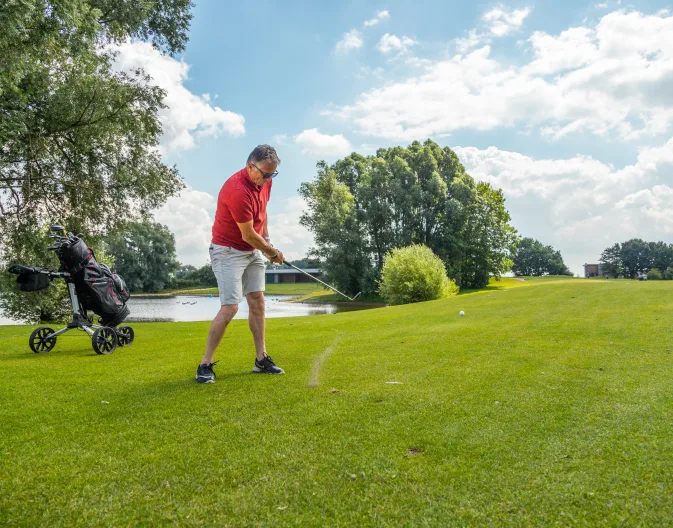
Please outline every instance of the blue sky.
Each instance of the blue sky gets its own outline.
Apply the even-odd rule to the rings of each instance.
[[[394,2],[229,2],[197,1],[187,49],[179,58],[162,57],[142,43],[127,43],[121,50],[121,66],[142,65],[167,91],[170,108],[163,115],[165,134],[161,149],[166,161],[177,165],[189,189],[158,211],[157,218],[176,232],[180,260],[197,264],[205,262],[215,197],[226,178],[242,167],[250,150],[258,143],[274,143],[282,160],[270,207],[272,236],[278,247],[299,258],[311,244],[311,236],[297,224],[302,205],[296,193],[300,183],[311,179],[320,158],[331,162],[352,151],[370,155],[378,148],[429,138],[455,149],[470,174],[503,189],[515,226],[523,236],[532,236],[561,250],[574,273],[582,273],[581,264],[596,261],[604,247],[635,236],[672,242],[673,169],[673,89],[673,19],[667,2],[581,2],[475,3],[436,1]]]

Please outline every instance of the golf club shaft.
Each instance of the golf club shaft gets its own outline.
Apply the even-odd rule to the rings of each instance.
[[[326,283],[315,277],[307,272],[288,262],[283,263],[311,278],[320,283],[339,294],[345,297],[350,300],[352,300],[356,297],[352,298]]]

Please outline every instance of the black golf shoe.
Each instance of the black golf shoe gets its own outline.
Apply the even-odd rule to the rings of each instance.
[[[216,377],[213,368],[216,362],[209,364],[200,364],[197,369],[196,381],[200,383],[215,383]]]
[[[284,370],[276,365],[273,361],[270,356],[266,356],[260,361],[256,359],[253,370],[253,373],[280,374],[284,374]]]

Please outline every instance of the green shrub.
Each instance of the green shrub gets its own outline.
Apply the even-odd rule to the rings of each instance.
[[[458,293],[458,289],[454,281],[448,278],[444,264],[428,247],[421,245],[412,245],[407,247],[395,249],[386,255],[382,272],[379,293],[391,304],[404,304],[432,300],[454,296]]]
[[[647,275],[647,279],[650,280],[662,280],[663,277],[661,271],[655,268],[648,271]]]
[[[673,280],[673,266],[671,266],[667,268],[663,275],[665,280]]]

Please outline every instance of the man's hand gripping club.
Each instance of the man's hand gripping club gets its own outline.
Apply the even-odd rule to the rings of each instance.
[[[242,235],[243,240],[255,248],[260,250],[272,263],[278,264],[282,264],[284,261],[283,253],[272,246],[265,237],[260,236],[253,228],[253,221],[243,223],[237,223]]]

